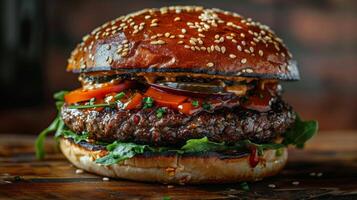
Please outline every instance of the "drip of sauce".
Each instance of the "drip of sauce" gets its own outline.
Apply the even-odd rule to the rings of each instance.
[[[257,148],[255,147],[251,147],[250,150],[251,152],[249,158],[249,163],[252,168],[255,168],[258,164],[260,160],[257,150]]]

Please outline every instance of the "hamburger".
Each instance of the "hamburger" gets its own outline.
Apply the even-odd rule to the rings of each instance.
[[[80,88],[70,91],[62,91],[55,94],[58,115],[52,124],[40,134],[36,141],[37,157],[42,159],[44,155],[43,147],[44,139],[48,133],[53,132],[61,150],[67,159],[77,167],[102,176],[140,181],[180,184],[219,183],[254,181],[276,174],[283,169],[288,157],[287,146],[291,145],[300,148],[317,132],[317,121],[302,121],[290,105],[283,101],[281,81],[295,81],[300,79],[296,63],[280,38],[267,26],[232,12],[193,6],[175,6],[155,9],[146,9],[109,21],[83,37],[83,41],[74,49],[68,61],[67,71],[79,74]]]

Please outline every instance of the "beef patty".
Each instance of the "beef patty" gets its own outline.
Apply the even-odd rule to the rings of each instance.
[[[294,122],[296,117],[291,107],[280,99],[277,99],[272,103],[270,111],[261,113],[253,110],[245,109],[239,106],[232,108],[221,108],[211,113],[204,111],[192,116],[185,115],[171,109],[167,109],[166,113],[159,119],[156,115],[156,107],[131,111],[112,108],[106,108],[100,111],[89,109],[70,109],[64,104],[61,114],[63,121],[68,128],[77,133],[85,131],[89,133],[91,139],[108,142],[118,141],[133,142],[140,144],[146,144],[154,146],[179,146],[185,143],[189,139],[206,137],[210,140],[216,142],[223,142],[231,144],[241,140],[248,139],[256,143],[266,143],[274,140],[285,132]]]

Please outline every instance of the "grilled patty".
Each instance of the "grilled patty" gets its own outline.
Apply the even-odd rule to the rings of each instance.
[[[285,132],[294,122],[296,117],[290,106],[280,99],[277,99],[272,103],[270,111],[262,113],[253,110],[245,109],[239,106],[232,108],[221,108],[211,113],[204,111],[192,116],[188,116],[171,109],[167,109],[167,111],[160,119],[156,115],[156,107],[132,111],[120,110],[113,108],[107,108],[100,111],[92,110],[69,109],[66,105],[63,106],[61,114],[63,120],[67,127],[76,133],[80,133],[84,131],[89,132],[91,139],[108,142],[118,141],[133,142],[140,144],[146,144],[154,146],[178,146],[183,145],[188,139],[207,137],[210,141],[221,142],[231,144],[241,140],[248,139],[256,143],[266,143],[274,140]]]

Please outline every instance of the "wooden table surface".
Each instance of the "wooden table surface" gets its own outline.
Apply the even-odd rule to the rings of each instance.
[[[120,180],[103,181],[102,177],[97,176],[87,173],[77,174],[75,169],[54,147],[53,142],[48,141],[46,146],[48,154],[44,161],[36,161],[33,147],[34,137],[21,135],[0,134],[0,199],[133,199],[163,199],[167,197],[174,199],[303,199],[357,199],[357,131],[337,131],[320,133],[309,142],[304,150],[289,150],[289,161],[285,169],[277,176],[253,183],[249,183],[250,191],[241,190],[239,184],[188,186],[178,186],[142,183]]]

